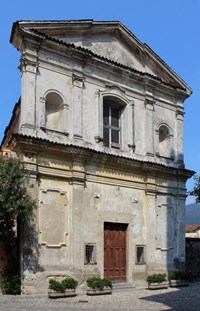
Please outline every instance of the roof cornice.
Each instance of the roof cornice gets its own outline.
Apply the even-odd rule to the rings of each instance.
[[[163,85],[171,87],[178,90],[182,90],[185,94],[185,98],[189,97],[192,93],[192,89],[165,63],[147,44],[143,44],[130,30],[119,21],[95,21],[91,19],[86,20],[63,20],[59,21],[55,20],[37,21],[19,21],[14,23],[11,34],[10,42],[14,44],[13,42],[14,38],[14,33],[21,30],[21,35],[26,34],[30,36],[34,36],[39,40],[47,40],[74,50],[82,54],[89,56],[98,60],[106,62],[108,64],[113,65],[133,73],[142,77],[147,77],[154,80]],[[138,49],[145,53],[151,58],[173,78],[178,83],[169,83],[154,75],[133,69],[133,68],[111,60],[99,55],[94,53],[90,50],[86,48],[69,43],[64,42],[61,40],[56,39],[48,35],[41,30],[42,26],[48,29],[52,29],[65,27],[69,27],[70,25],[74,27],[74,25],[80,26],[86,28],[91,28],[96,26],[101,27],[101,26],[108,30],[112,28],[119,31],[129,42],[136,44]]]
[[[88,57],[88,56],[94,59],[107,64],[123,70],[125,70],[137,77],[140,77],[150,82],[151,80],[154,84],[156,81],[159,85],[161,84],[166,87],[169,88],[173,89],[184,94],[185,99],[186,98],[192,94],[188,93],[187,89],[183,87],[173,84],[165,82],[165,81],[158,77],[149,73],[140,71],[128,66],[122,64],[111,60],[103,56],[101,56],[92,52],[92,51],[80,46],[76,46],[75,44],[71,43],[67,43],[57,39],[50,37],[44,33],[40,31],[33,29],[24,29],[24,28],[20,30],[22,34],[26,34],[33,37],[37,38],[38,41],[43,40],[54,43],[67,48],[76,52],[80,54]]]
[[[151,173],[157,172],[167,173],[178,176],[181,176],[187,179],[193,176],[196,172],[182,168],[178,168],[165,165],[153,162],[147,161],[138,160],[128,156],[112,154],[105,151],[96,150],[91,148],[72,144],[65,143],[61,143],[49,140],[28,135],[20,134],[17,133],[12,136],[10,143],[12,142],[18,144],[28,144],[30,149],[30,144],[37,146],[37,148],[41,149],[45,146],[48,150],[52,148],[62,148],[63,152],[69,152],[72,154],[77,154],[91,158],[90,156],[95,157],[95,154],[98,158],[102,156],[104,160],[110,161],[118,163],[123,163],[131,165],[138,167],[140,170],[149,171],[150,169]]]

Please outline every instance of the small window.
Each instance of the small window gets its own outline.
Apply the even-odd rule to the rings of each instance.
[[[96,244],[88,243],[90,244],[85,244],[85,264],[96,264]]]
[[[145,264],[145,246],[142,246],[138,245],[140,246],[136,246],[136,264]]]
[[[114,148],[120,148],[120,113],[121,113],[119,105],[107,100],[107,101],[104,102],[103,111],[103,140],[104,146]]]

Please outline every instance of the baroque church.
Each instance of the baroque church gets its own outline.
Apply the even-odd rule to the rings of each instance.
[[[183,136],[184,102],[192,93],[191,89],[148,45],[144,44],[128,29],[120,21],[95,21],[91,20],[43,21],[18,21],[13,24],[10,42],[20,52],[21,96],[13,111],[13,115],[7,128],[2,143],[2,147],[9,147],[25,164],[31,176],[31,183],[35,186],[30,191],[37,204],[32,222],[21,227],[20,242],[20,259],[22,286],[22,292],[26,294],[47,292],[49,279],[73,276],[78,280],[80,288],[84,286],[86,279],[91,276],[107,277],[115,283],[129,283],[134,287],[145,286],[147,274],[162,273],[184,268],[185,260],[185,215],[186,181],[193,175],[192,171],[185,169],[183,154]]]

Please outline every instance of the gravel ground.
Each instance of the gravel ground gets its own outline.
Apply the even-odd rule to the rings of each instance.
[[[144,311],[159,310],[192,311],[200,311],[200,282],[197,283],[191,283],[189,287],[175,288],[170,288],[163,290],[155,290],[139,289],[118,291],[114,291],[112,295],[91,296],[81,295],[71,298],[48,299],[47,295],[12,296],[10,295],[0,295],[0,311],[11,311],[15,310],[19,311],[61,311],[65,310],[69,311],[78,310],[98,311],[103,310],[140,310]]]

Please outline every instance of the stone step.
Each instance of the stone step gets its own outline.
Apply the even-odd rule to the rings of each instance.
[[[132,290],[136,287],[132,287],[134,286],[130,283],[126,282],[122,283],[113,283],[113,291],[124,290]]]

